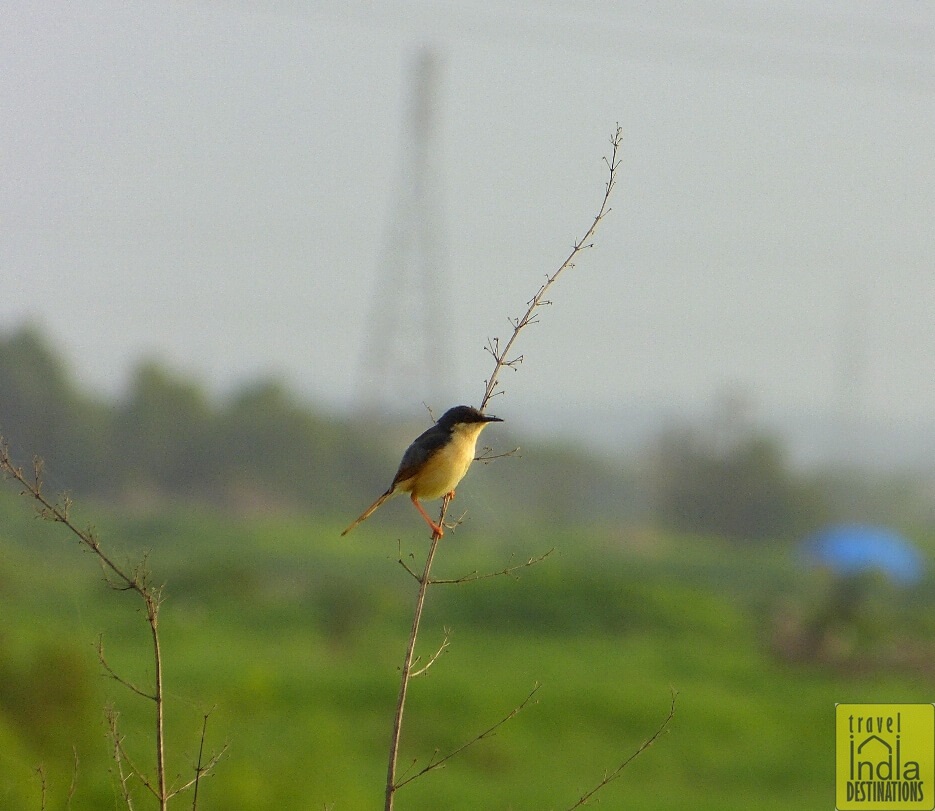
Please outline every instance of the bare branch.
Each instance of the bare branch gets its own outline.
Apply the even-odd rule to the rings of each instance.
[[[156,700],[153,695],[139,688],[134,684],[125,679],[115,672],[105,658],[103,647],[103,635],[99,635],[96,649],[99,661],[108,676],[112,679],[138,695],[149,700]]]
[[[599,224],[610,211],[609,201],[616,183],[616,175],[620,164],[618,154],[622,141],[622,130],[618,125],[611,141],[611,156],[603,159],[608,171],[608,179],[605,185],[605,192],[598,211],[584,235],[575,243],[569,255],[558,269],[546,279],[535,295],[527,303],[529,307],[521,317],[510,319],[514,331],[501,350],[499,338],[488,339],[488,350],[495,360],[494,368],[486,383],[486,388],[481,401],[480,410],[484,410],[498,386],[498,376],[504,367],[514,367],[523,360],[521,356],[508,360],[514,343],[523,329],[538,320],[537,309],[552,302],[545,297],[547,292],[564,271],[574,267],[574,262],[580,252],[593,246],[592,238]]]
[[[443,641],[438,649],[432,656],[424,666],[419,669],[410,672],[410,678],[414,678],[425,674],[428,670],[447,649],[450,642],[450,629],[445,628]]]
[[[66,799],[66,811],[71,808],[72,799],[76,791],[79,771],[79,757],[76,749],[73,745],[73,766],[72,777]]]
[[[35,768],[40,784],[40,811],[45,811],[46,807],[47,791],[47,784],[44,764],[39,763]]]
[[[508,451],[498,453],[494,453],[493,449],[488,446],[485,446],[477,457],[473,460],[479,462],[486,464],[496,459],[518,456],[519,455],[520,447],[518,446]]]
[[[103,565],[121,581],[123,585],[141,594],[145,586],[134,576],[127,573],[103,552],[91,528],[82,530],[71,521],[68,513],[73,501],[66,495],[58,502],[52,502],[42,493],[42,460],[37,457],[34,461],[34,478],[31,482],[24,474],[22,469],[14,465],[9,455],[9,448],[5,441],[0,437],[0,472],[13,479],[26,488],[21,492],[36,501],[40,517],[53,522],[62,524],[85,546],[96,554]]]
[[[604,194],[597,213],[582,237],[574,243],[572,250],[556,271],[546,277],[534,296],[527,303],[527,309],[522,316],[509,319],[513,330],[508,340],[502,346],[499,337],[487,338],[486,350],[494,359],[493,370],[485,382],[485,389],[479,408],[483,412],[491,399],[503,392],[499,387],[499,377],[502,370],[508,368],[515,370],[523,360],[523,355],[513,356],[511,351],[521,332],[528,326],[538,322],[538,309],[552,303],[545,295],[564,272],[574,267],[579,253],[594,246],[592,239],[600,223],[611,210],[609,204],[615,185],[620,162],[618,155],[622,142],[622,128],[618,125],[611,139],[611,156],[602,158],[608,172]],[[442,503],[439,519],[439,526],[444,522],[447,505],[447,500]]]
[[[418,574],[400,557],[397,562],[418,582],[422,582],[419,574]]]
[[[468,583],[500,576],[508,576],[519,579],[514,573],[521,569],[533,566],[543,561],[555,551],[554,547],[541,555],[530,558],[524,562],[511,566],[506,567],[498,571],[480,574],[475,571],[458,578],[448,579],[431,579],[431,585],[444,585]]]
[[[102,663],[111,676],[139,695],[151,699],[155,705],[155,757],[158,788],[153,788],[137,769],[137,774],[158,799],[161,811],[166,811],[167,798],[165,768],[164,733],[164,711],[162,681],[162,657],[158,629],[158,614],[161,601],[161,589],[150,586],[145,568],[142,564],[128,571],[119,565],[104,551],[91,528],[81,529],[70,519],[69,512],[73,501],[65,494],[56,502],[49,500],[43,493],[42,473],[43,463],[39,456],[34,459],[32,481],[28,479],[21,468],[15,465],[10,457],[8,444],[0,436],[0,473],[15,480],[24,488],[22,494],[30,497],[36,502],[39,515],[46,520],[62,524],[78,539],[79,543],[95,554],[105,574],[105,581],[115,589],[135,592],[143,602],[150,630],[154,670],[154,688],[151,694],[141,690],[117,675],[102,658]],[[115,736],[115,751],[121,755],[121,738]],[[122,760],[117,758],[118,769],[123,780]],[[130,763],[123,752],[123,761]]]
[[[109,707],[104,711],[108,722],[108,733],[111,739],[113,750],[112,755],[116,765],[121,794],[127,807],[128,811],[133,811],[133,803],[128,784],[130,778],[134,773],[131,766],[131,772],[125,772],[123,764],[124,760],[123,756],[122,739],[118,730],[117,721],[119,714],[113,707]]]
[[[198,756],[194,768],[195,773],[194,777],[170,791],[168,797],[170,799],[194,786],[192,809],[197,810],[198,791],[201,778],[208,775],[226,752],[229,744],[226,744],[209,758],[207,762],[204,761],[204,750],[207,722],[211,711],[203,714]]]
[[[538,682],[525,699],[497,722],[451,752],[437,759],[434,756],[426,766],[397,784],[397,789],[417,779],[430,771],[443,767],[445,763],[470,747],[494,735],[498,729],[522,711],[531,701],[540,688]]]
[[[129,770],[127,780],[131,776],[135,776],[146,789],[161,803],[163,799],[157,788],[145,774],[130,758],[123,745],[123,737],[118,737],[115,744],[117,753],[121,761],[126,763]]]
[[[671,694],[671,701],[668,713],[657,730],[611,772],[606,773],[600,781],[591,789],[583,794],[576,803],[569,807],[568,811],[582,807],[587,804],[594,795],[609,784],[619,778],[626,767],[647,749],[655,743],[660,736],[666,732],[667,728],[675,713],[677,691],[673,688]]]
[[[389,754],[385,792],[385,811],[392,811],[394,795],[398,787],[396,783],[396,773],[403,717],[413,661],[414,650],[423,611],[426,592],[429,584],[431,567],[440,539],[437,534],[433,533],[422,576],[418,578],[419,584],[413,618],[400,676],[400,686],[394,718]],[[445,497],[442,508],[444,510],[449,499]]]
[[[195,787],[192,809],[197,809],[197,802],[198,786],[201,779],[210,776],[210,774],[229,748],[229,744],[225,743],[220,750],[215,753],[204,763],[199,762],[196,768],[196,776],[169,793],[169,799],[187,790],[193,786]]]

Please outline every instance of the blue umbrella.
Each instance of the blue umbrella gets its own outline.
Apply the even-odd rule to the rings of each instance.
[[[923,557],[911,543],[897,532],[883,527],[859,524],[841,524],[828,527],[809,537],[803,544],[805,556],[814,565],[825,566],[839,574],[847,576],[875,570],[883,573],[895,583],[902,585],[910,585],[921,580],[924,567]]]

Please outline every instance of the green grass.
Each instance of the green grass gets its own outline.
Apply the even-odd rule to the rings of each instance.
[[[833,707],[835,701],[930,701],[932,676],[880,666],[858,670],[778,661],[770,647],[771,623],[778,606],[814,600],[821,581],[805,578],[782,547],[736,547],[708,539],[678,539],[615,531],[487,539],[471,523],[443,540],[435,575],[446,577],[501,569],[555,547],[546,561],[508,576],[430,590],[418,653],[426,660],[450,631],[450,646],[427,674],[412,683],[404,731],[401,769],[457,747],[509,713],[540,683],[534,702],[491,737],[398,793],[398,809],[564,809],[656,731],[668,712],[671,689],[678,690],[676,714],[667,733],[600,794],[602,808],[780,809],[833,807]],[[162,618],[171,775],[188,776],[196,756],[202,716],[209,710],[207,748],[230,747],[198,799],[202,810],[372,809],[381,806],[389,730],[415,589],[414,581],[397,562],[397,542],[375,524],[342,541],[338,527],[283,520],[233,524],[193,511],[134,520],[104,513],[95,517],[102,540],[124,561],[147,549],[154,580],[167,583]],[[142,685],[152,676],[146,625],[131,594],[109,591],[101,582],[99,566],[59,529],[34,520],[23,502],[2,496],[0,514],[0,808],[39,807],[38,761],[45,764],[51,807],[63,807],[72,771],[72,745],[80,759],[73,811],[114,807],[114,792],[101,708],[115,703],[130,751],[140,763],[151,764],[151,707],[101,675],[93,645],[101,633],[113,668]],[[890,594],[887,621],[923,640],[935,621],[935,606]],[[425,544],[418,536],[402,546],[417,567]]]

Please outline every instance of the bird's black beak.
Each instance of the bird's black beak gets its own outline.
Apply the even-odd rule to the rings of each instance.
[[[484,422],[502,422],[502,419],[492,415],[484,414],[482,416]]]

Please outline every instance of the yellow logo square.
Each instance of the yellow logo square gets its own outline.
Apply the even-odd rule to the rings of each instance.
[[[935,704],[837,704],[835,713],[836,771],[836,810],[841,811],[932,811],[935,807]]]

